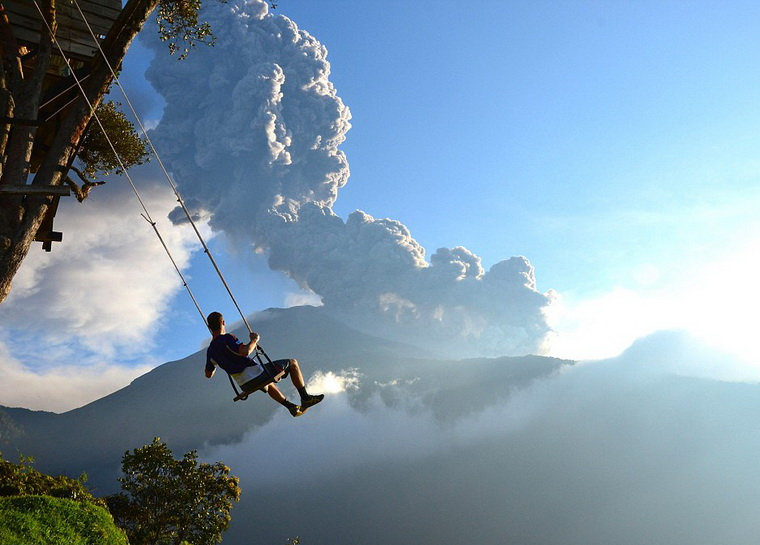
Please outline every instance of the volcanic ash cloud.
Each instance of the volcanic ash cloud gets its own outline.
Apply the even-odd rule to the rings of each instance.
[[[330,68],[325,47],[286,17],[271,14],[266,3],[258,0],[223,4],[209,3],[203,15],[218,32],[215,47],[196,47],[187,60],[180,62],[164,54],[165,45],[154,38],[146,39],[158,53],[146,75],[166,101],[165,113],[152,137],[177,180],[183,196],[208,218],[212,229],[225,232],[233,243],[268,253],[271,266],[320,296],[327,310],[359,327],[385,335],[450,351],[453,344],[472,353],[493,355],[540,352],[549,330],[543,312],[551,298],[537,291],[533,268],[523,256],[501,261],[485,272],[479,257],[462,247],[438,249],[427,262],[425,251],[400,221],[376,218],[357,210],[344,221],[331,210],[340,189],[349,180],[349,165],[340,147],[350,127],[351,115],[329,80]]]

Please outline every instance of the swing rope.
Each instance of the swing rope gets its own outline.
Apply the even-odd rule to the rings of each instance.
[[[87,96],[80,79],[77,76],[36,0],[32,0],[40,16],[84,99],[90,109],[91,116],[95,119],[119,165],[126,177],[143,210],[142,216],[151,226],[170,260],[182,283],[193,302],[204,323],[208,327],[206,318],[197,300],[159,231],[157,224],[152,218],[136,186],[99,117],[93,104]],[[94,42],[131,111],[160,166],[180,205],[210,261],[242,319],[249,333],[253,332],[232,291],[183,200],[176,185],[167,170],[151,140],[139,116],[132,105],[127,94],[80,7],[77,0],[73,1]],[[264,364],[262,357],[266,359],[268,363],[272,361],[261,346],[257,344],[254,358],[264,371],[274,380]],[[231,385],[236,395],[234,401],[247,399],[248,393],[239,391],[229,373],[227,373]]]
[[[74,80],[89,108],[92,116],[95,120],[103,134],[122,171],[123,171],[133,192],[137,198],[140,205],[143,211],[141,215],[151,226],[178,274],[185,288],[190,296],[204,323],[206,322],[204,315],[188,283],[181,272],[158,228],[157,223],[153,220],[147,207],[125,165],[117,152],[113,143],[106,131],[105,128],[95,110],[95,107],[87,96],[81,81],[77,76],[44,15],[37,1],[33,0],[35,6],[44,24],[51,36],[61,56],[65,62]]]
[[[89,32],[92,39],[106,65],[109,69],[113,78],[120,90],[132,114],[136,120],[167,181],[173,190],[179,204],[202,246],[212,265],[229,295],[249,333],[253,332],[233,293],[191,215],[175,183],[164,164],[149,135],[119,79],[116,73],[102,48],[77,0],[72,0]]]

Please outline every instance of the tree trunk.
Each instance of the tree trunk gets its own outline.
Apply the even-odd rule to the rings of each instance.
[[[0,304],[4,301],[10,291],[12,280],[28,252],[53,197],[0,195]],[[81,96],[64,117],[32,180],[32,185],[57,186],[62,184],[92,115],[91,106]],[[34,71],[29,74],[21,73],[18,78],[7,77],[10,104],[14,107],[13,114],[16,118],[37,119],[43,79],[47,69],[53,44],[44,25]],[[129,0],[105,38],[102,47],[112,67],[118,69],[132,41],[143,26],[159,0]],[[3,160],[1,184],[23,185],[27,183],[36,127],[32,126],[12,125]],[[112,82],[112,74],[98,52],[92,62],[89,76],[82,85],[93,109],[99,104]],[[4,71],[22,65],[16,48],[16,61],[6,45],[13,37],[6,35],[10,28],[3,25],[0,12],[0,44],[3,48]],[[47,0],[40,4],[53,23],[55,16],[54,2]],[[9,59],[15,61],[16,65],[9,63]]]

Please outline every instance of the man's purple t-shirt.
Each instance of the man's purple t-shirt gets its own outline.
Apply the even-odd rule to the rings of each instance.
[[[247,356],[243,356],[239,354],[239,347],[243,344],[233,335],[228,333],[219,336],[212,340],[207,350],[206,371],[210,373],[214,370],[215,365],[219,366],[228,373],[233,374],[240,373],[247,367],[258,366],[255,360]]]

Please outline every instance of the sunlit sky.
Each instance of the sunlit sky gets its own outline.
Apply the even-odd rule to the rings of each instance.
[[[355,209],[402,221],[430,255],[439,247],[463,246],[482,257],[485,268],[513,255],[525,255],[535,268],[539,292],[554,291],[555,302],[549,312],[556,335],[550,354],[570,358],[600,358],[617,354],[637,338],[660,329],[684,328],[723,348],[760,361],[755,339],[756,280],[760,272],[760,183],[760,6],[752,2],[481,2],[373,2],[282,0],[274,12],[293,20],[328,48],[333,84],[352,114],[352,127],[343,146],[352,172],[333,209],[344,218]],[[127,369],[113,385],[136,371],[196,351],[208,336],[187,295],[178,289],[160,317],[154,316],[133,338],[147,349],[130,355],[113,348],[107,361]],[[267,269],[265,258],[240,258],[217,237],[211,245],[243,307],[249,312],[311,300],[293,282]],[[152,54],[137,42],[126,58],[122,82],[150,126],[159,121],[163,103],[142,76]],[[204,254],[195,252],[186,271],[204,307],[235,312],[213,278]],[[8,341],[15,332],[7,326],[0,336],[6,356],[25,366]],[[118,220],[149,231],[136,206]],[[78,348],[59,343],[60,354],[76,361]],[[76,213],[76,203],[63,203],[58,214]],[[67,239],[50,254],[65,259]],[[109,279],[96,272],[87,280],[92,286]],[[96,191],[106,202],[114,182]],[[164,213],[175,205],[167,193]]]

